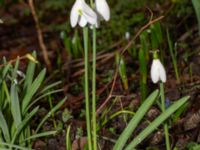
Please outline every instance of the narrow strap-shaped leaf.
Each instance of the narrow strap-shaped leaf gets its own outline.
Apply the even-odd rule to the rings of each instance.
[[[137,136],[134,139],[125,149],[126,150],[132,150],[140,143],[160,125],[171,115],[179,108],[184,104],[186,103],[189,98],[189,96],[185,96],[187,97],[184,97],[177,101],[172,105],[164,112],[160,115],[146,128]]]
[[[26,108],[29,104],[31,100],[31,99],[36,92],[40,86],[42,82],[44,79],[46,71],[46,69],[43,69],[39,74],[31,85],[31,89],[30,87],[29,91],[27,91],[25,96],[23,100],[22,101],[22,112],[24,116],[24,112]]]
[[[135,128],[136,128],[138,124],[141,120],[145,114],[152,105],[156,99],[158,95],[159,91],[157,90],[153,92],[143,103],[137,111],[134,116],[130,121],[127,126],[118,139],[113,149],[114,150],[122,150],[128,139],[133,132]]]
[[[26,88],[27,92],[31,87],[31,83],[32,85],[34,75],[35,67],[36,66],[35,62],[31,61],[30,60],[27,68],[26,75],[24,83],[24,91]],[[32,53],[33,57],[36,57],[36,52],[35,51]]]
[[[14,81],[17,77],[17,69],[18,71],[20,60],[19,62],[19,58],[18,56],[15,64],[14,69],[12,72],[12,78]]]
[[[198,0],[192,0],[193,5],[195,9],[196,14],[198,22],[199,33],[200,35],[200,1]]]
[[[16,145],[13,144],[0,142],[0,147],[2,145],[3,146],[7,146],[11,148],[14,148],[20,150],[34,150],[32,149],[23,147]],[[1,150],[9,150],[11,149],[1,148]]]
[[[33,109],[25,118],[18,127],[12,138],[12,143],[13,145],[15,141],[18,136],[22,130],[22,129],[26,127],[27,124],[30,120],[37,112],[39,108],[40,107],[37,107]]]
[[[22,120],[21,115],[20,105],[17,89],[16,84],[13,84],[11,87],[11,110],[12,114],[15,124],[16,128],[18,127]]]
[[[54,90],[46,93],[33,100],[33,102],[28,105],[24,112],[25,113],[35,104],[40,100],[43,98],[56,93],[61,92],[64,90],[62,89],[57,89],[59,90]]]
[[[41,92],[40,90],[40,93],[44,93],[50,90],[63,82],[59,81],[58,81],[56,82],[46,86]]]
[[[21,142],[24,142],[28,140],[32,140],[38,138],[44,137],[52,135],[54,135],[58,132],[56,131],[46,131],[48,132],[44,132],[33,135],[28,137],[29,138],[23,139],[25,140]]]
[[[5,77],[11,67],[10,63],[9,65],[8,63],[4,68],[2,74],[2,78],[6,78]]]
[[[66,149],[68,150],[72,150],[71,146],[70,135],[71,126],[70,124],[67,128],[66,133]]]
[[[3,114],[1,110],[0,111],[0,127],[2,130],[4,137],[6,141],[6,142],[10,142],[10,136],[8,128],[8,126],[5,119]]]
[[[40,129],[41,127],[48,118],[56,111],[64,104],[67,98],[66,96],[63,100],[62,100],[55,106],[53,108],[43,119],[38,126],[36,130],[36,134]]]

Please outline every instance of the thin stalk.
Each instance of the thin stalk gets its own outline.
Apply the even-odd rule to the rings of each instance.
[[[51,111],[53,108],[52,99],[50,95],[48,97],[50,108]],[[53,123],[55,129],[57,129],[57,127],[54,113],[52,113]]]
[[[122,114],[128,114],[134,116],[135,114],[135,112],[130,111],[126,110],[122,110],[120,111],[119,111],[110,116],[110,117],[102,122],[102,126],[105,126],[109,121]]]
[[[97,132],[96,117],[96,29],[97,28],[93,27],[93,59],[92,63],[93,61],[92,67],[93,65],[92,69],[93,67],[92,74],[92,123],[93,129],[92,127],[93,131],[93,149],[96,150],[97,150]]]
[[[180,82],[179,71],[178,70],[176,56],[173,49],[172,44],[172,42],[170,38],[169,32],[167,29],[167,37],[169,48],[170,54],[172,59],[173,65],[175,72],[176,79],[178,82],[179,84]]]
[[[160,89],[161,99],[161,106],[162,112],[165,112],[165,100],[164,89],[164,85],[161,81],[160,85]],[[166,123],[164,123],[164,131],[165,135],[166,149],[169,150],[170,150],[170,142],[169,137],[168,124]]]
[[[94,7],[94,1],[92,0],[90,0],[90,4],[93,9]]]
[[[92,147],[91,132],[90,115],[90,111],[89,94],[89,80],[88,69],[89,71],[88,62],[88,28],[86,27],[83,28],[84,40],[84,61],[85,77],[84,75],[85,83],[85,102],[86,114],[86,118],[87,134],[87,138],[88,146],[89,150],[92,150]]]
[[[72,150],[71,146],[70,135],[71,125],[69,125],[66,130],[66,150]]]

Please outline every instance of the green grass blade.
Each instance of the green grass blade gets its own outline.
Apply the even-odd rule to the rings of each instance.
[[[23,139],[25,140],[21,142],[24,142],[28,140],[31,140],[39,138],[48,136],[53,135],[54,135],[58,132],[56,131],[46,131],[48,132],[44,132],[33,135],[28,137],[29,138]]]
[[[66,133],[66,148],[67,150],[71,150],[72,149],[71,145],[70,134],[71,126],[70,124],[67,128]]]
[[[145,49],[142,49],[142,47],[139,51],[139,64],[140,68],[139,66],[140,76],[141,76],[140,79],[140,89],[142,103],[146,98],[147,94],[147,63],[145,55]]]
[[[39,98],[34,99],[32,103],[28,105],[24,112],[25,114],[28,110],[29,109],[35,104],[42,99],[50,95],[64,91],[62,90],[64,89],[60,89],[56,90],[50,91],[38,97]]]
[[[17,129],[22,120],[21,115],[20,105],[17,89],[16,84],[13,84],[11,87],[11,110],[12,114],[15,124],[15,125]]]
[[[2,74],[2,78],[5,78],[8,72],[11,67],[10,63],[9,65],[8,63],[4,68]]]
[[[193,5],[195,10],[198,22],[199,33],[200,35],[200,1],[198,0],[192,0]]]
[[[5,119],[3,114],[1,110],[0,111],[0,121],[1,119],[0,123],[0,127],[2,130],[4,137],[6,141],[6,142],[10,142],[10,136],[8,126]]]
[[[13,145],[15,141],[22,130],[22,129],[26,127],[27,124],[30,120],[38,111],[39,107],[37,107],[33,109],[25,118],[18,127],[12,138],[12,143]]]
[[[164,112],[160,115],[146,128],[136,137],[134,139],[125,149],[126,150],[132,150],[142,141],[150,134],[160,125],[171,115],[178,109],[183,105],[186,103],[189,98],[189,96],[185,96],[187,97],[184,97],[177,101],[173,104]]]
[[[177,60],[174,49],[172,43],[172,39],[171,41],[169,30],[167,30],[167,39],[170,53],[172,60],[175,73],[177,81],[179,82],[177,83],[180,83],[179,72],[177,64]]]
[[[12,72],[12,79],[15,80],[16,80],[17,76],[17,69],[18,71],[20,60],[19,62],[19,58],[18,56],[14,67],[14,68]]]
[[[124,57],[119,55],[119,53],[116,53],[116,63],[118,66],[119,74],[121,78],[122,82],[124,86],[124,89],[127,90],[128,90],[128,81],[126,71],[127,73],[126,64],[124,58]]]
[[[11,102],[10,94],[8,88],[6,81],[4,79],[3,84],[3,89],[6,95],[8,103],[10,104]]]
[[[65,102],[67,98],[66,96],[63,100],[62,100],[55,106],[53,108],[42,120],[38,126],[36,130],[36,134],[40,129],[41,127],[48,118],[54,113],[56,112],[54,111],[57,111]]]
[[[134,130],[137,126],[138,124],[144,116],[145,114],[152,105],[156,99],[159,93],[158,89],[157,91],[156,89],[143,103],[137,111],[134,116],[130,121],[128,124],[128,125],[122,133],[118,139],[113,149],[116,150],[122,150],[128,139],[131,135]]]
[[[0,150],[9,150],[11,149],[5,148],[0,148]]]
[[[34,149],[26,148],[16,145],[2,142],[0,142],[0,146],[7,146],[11,148],[14,148],[18,150],[32,150]],[[11,149],[1,148],[0,150],[9,150]]]
[[[26,92],[27,90],[28,92],[31,87],[31,83],[32,85],[35,70],[36,63],[32,62],[34,61],[29,61],[28,67],[27,68],[26,75],[24,83],[24,91],[26,88]],[[32,54],[33,57],[36,57],[36,53],[35,50]]]
[[[58,81],[56,82],[46,86],[40,93],[44,93],[57,86],[63,82],[60,81]]]
[[[29,91],[28,90],[23,100],[22,101],[22,112],[24,116],[24,112],[26,108],[29,104],[33,96],[36,92],[40,86],[42,82],[44,79],[46,73],[46,69],[43,69],[39,74],[31,85],[31,87]]]

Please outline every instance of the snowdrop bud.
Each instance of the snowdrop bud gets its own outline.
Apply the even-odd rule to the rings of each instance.
[[[0,19],[0,24],[3,24],[4,23],[2,19]]]
[[[99,16],[105,20],[108,21],[110,18],[110,9],[106,1],[107,0],[95,0],[95,4],[96,10]]]
[[[125,38],[126,40],[130,40],[130,32],[126,31],[128,32],[125,32]]]
[[[96,25],[97,23],[97,16],[95,12],[86,4],[84,0],[76,0],[76,1],[73,6],[70,14],[70,22],[72,27],[74,27],[78,24],[82,27],[86,26],[87,22],[88,23],[92,25]]]
[[[158,58],[157,59],[153,59],[153,61],[151,67],[151,78],[153,82],[153,83],[157,83],[159,81],[166,82],[166,72],[164,67]]]
[[[17,73],[20,77],[25,78],[26,77],[24,73],[22,71],[18,70],[17,69]]]
[[[17,79],[14,79],[14,84],[17,85],[18,83]]]

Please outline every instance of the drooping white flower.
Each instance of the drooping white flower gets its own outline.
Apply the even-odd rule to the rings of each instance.
[[[128,31],[126,32],[125,33],[125,38],[126,40],[130,40],[130,32]]]
[[[106,1],[107,0],[95,0],[95,7],[97,12],[100,17],[107,21],[110,19],[110,9]]]
[[[3,24],[4,22],[1,18],[0,20],[0,24]]]
[[[159,81],[166,82],[166,72],[164,66],[162,64],[159,59],[154,59],[151,66],[151,78],[153,82],[153,83],[157,83]]]
[[[70,22],[72,27],[74,27],[78,24],[77,23],[82,27],[86,26],[87,22],[88,23],[92,25],[98,24],[97,23],[97,16],[95,12],[86,4],[84,0],[76,0],[76,1],[73,6],[70,14]]]

